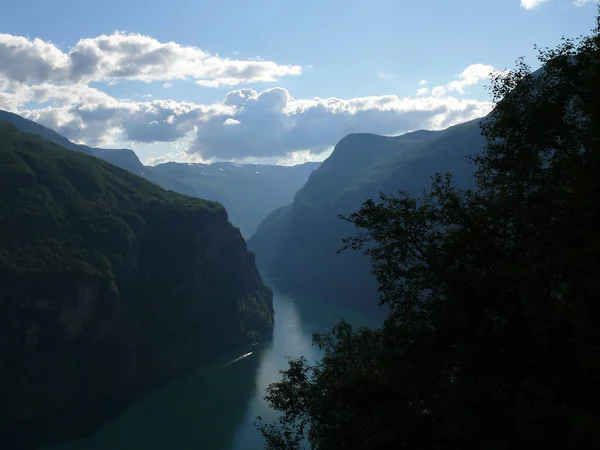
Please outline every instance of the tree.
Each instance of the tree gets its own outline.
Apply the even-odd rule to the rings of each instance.
[[[542,69],[534,72],[520,59],[515,70],[492,75],[492,92],[496,107],[481,123],[486,147],[470,159],[477,165],[475,190],[454,189],[450,175],[434,175],[431,189],[416,199],[402,192],[394,195],[381,194],[378,203],[368,199],[358,212],[344,218],[356,226],[360,234],[344,240],[344,249],[363,250],[370,257],[382,300],[391,310],[382,330],[354,329],[341,322],[330,335],[316,335],[314,341],[326,352],[322,360],[311,367],[304,359],[292,361],[282,380],[269,386],[266,398],[282,414],[279,424],[259,425],[269,449],[296,449],[305,444],[315,449],[361,448],[416,448],[421,449],[600,448],[600,335],[597,324],[600,319],[600,141],[600,12],[597,25],[590,35],[576,40],[564,40],[557,49],[538,49]]]

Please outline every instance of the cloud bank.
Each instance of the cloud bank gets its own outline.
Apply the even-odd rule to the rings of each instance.
[[[271,61],[251,60],[235,60],[208,53],[196,47],[183,46],[174,42],[160,42],[148,36],[116,32],[110,35],[103,35],[93,38],[82,39],[66,53],[50,42],[5,34],[0,34],[0,76],[12,82],[31,84],[49,83],[56,84],[88,83],[94,81],[138,80],[147,82],[180,79],[193,79],[196,83],[206,86],[230,86],[252,82],[274,82],[284,76],[301,74],[302,68],[297,65],[281,65]]]
[[[237,158],[248,155],[259,157],[276,157],[304,150],[314,153],[320,153],[351,132],[367,132],[381,134],[395,134],[420,128],[442,128],[483,115],[490,109],[488,103],[449,97],[400,97],[393,95],[355,98],[346,100],[334,98],[295,99],[284,88],[272,88],[259,93],[252,90],[232,91],[223,102],[233,108],[222,115],[217,115],[198,124],[196,136],[188,151],[201,154],[205,158]]]
[[[203,159],[233,160],[249,157],[282,157],[302,150],[317,154],[332,146],[345,135],[352,132],[367,132],[391,135],[421,128],[439,129],[484,115],[491,109],[491,103],[445,95],[446,87],[434,87],[433,94],[402,98],[394,95],[364,97],[345,100],[336,98],[295,99],[287,90],[279,87],[258,92],[252,89],[233,90],[220,102],[209,104],[178,102],[170,100],[126,101],[116,99],[94,88],[78,85],[58,88],[41,85],[23,92],[19,91],[0,98],[0,108],[12,110],[54,129],[72,140],[94,146],[108,145],[116,140],[134,143],[172,143],[185,139],[189,142],[186,152],[199,155]],[[21,109],[25,100],[42,102],[52,100],[54,105],[36,109]]]
[[[388,95],[353,98],[295,98],[287,89],[276,87],[259,91],[247,88],[231,90],[221,101],[208,104],[177,101],[136,94],[137,100],[115,98],[90,83],[129,80],[141,82],[160,81],[166,89],[175,80],[188,79],[204,86],[230,86],[259,81],[274,82],[285,76],[301,74],[302,68],[296,65],[281,65],[271,61],[229,59],[207,53],[195,47],[183,46],[173,42],[162,43],[150,37],[136,34],[116,33],[81,40],[66,53],[51,42],[0,33],[0,108],[12,111],[50,127],[73,141],[93,146],[112,146],[164,145],[165,158],[188,161],[241,160],[268,158],[278,161],[304,161],[323,154],[348,133],[367,132],[392,135],[422,128],[439,129],[484,115],[491,109],[491,103],[464,98],[465,89],[487,78],[493,67],[482,64],[471,65],[446,84],[429,88],[423,86],[428,82],[422,79],[417,95],[403,97]]]

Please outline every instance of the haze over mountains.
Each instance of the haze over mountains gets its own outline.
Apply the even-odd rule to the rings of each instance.
[[[229,2],[32,0],[12,2],[0,12],[0,450],[180,450],[419,449],[600,449],[600,336],[598,332],[600,260],[600,0],[466,0],[459,2],[233,0]]]
[[[331,156],[322,163],[307,163],[295,166],[277,166],[227,163],[201,164],[165,163],[152,167],[144,166],[132,150],[105,150],[75,144],[47,128],[11,113],[0,112],[0,118],[9,121],[22,130],[34,133],[68,148],[104,159],[171,190],[222,203],[228,212],[229,220],[239,227],[250,248],[257,256],[257,262],[263,274],[274,281],[279,288],[293,293],[331,299],[336,298],[355,305],[373,305],[376,293],[367,258],[353,252],[338,253],[343,238],[353,234],[355,230],[337,216],[355,211],[366,198],[376,197],[380,191],[389,192],[402,189],[414,194],[428,186],[430,176],[437,171],[454,173],[457,185],[469,185],[472,167],[465,155],[479,152],[483,143],[477,120],[440,131],[418,131],[395,137],[387,137],[370,134],[350,134],[337,144]]]
[[[319,167],[320,163],[312,162],[291,166],[284,166],[230,163],[226,162],[209,164],[190,164],[169,162],[152,167],[152,172],[169,180],[177,180],[194,190],[192,195],[219,202],[224,205],[229,213],[229,218],[233,224],[239,226],[243,236],[248,239],[256,230],[257,226],[266,216],[277,208],[291,203],[296,193],[305,183],[312,172]]]
[[[260,221],[268,214],[277,208],[291,202],[294,195],[305,182],[312,171],[318,167],[320,163],[307,163],[294,166],[284,166],[224,163],[210,164],[165,163],[154,167],[144,166],[135,153],[129,149],[104,149],[75,144],[49,128],[15,114],[0,110],[0,121],[6,121],[16,126],[21,131],[32,133],[66,148],[100,158],[174,192],[220,202],[225,206],[229,214],[229,218],[234,225],[239,227],[244,237],[249,238]]]
[[[24,379],[29,383],[13,390],[0,413],[0,434],[6,442],[27,442],[27,447],[88,434],[128,405],[135,398],[210,357],[268,333],[275,320],[271,292],[262,279],[299,299],[309,297],[324,302],[337,302],[356,309],[376,309],[378,295],[367,257],[357,252],[338,253],[343,239],[357,232],[338,216],[354,213],[367,198],[376,198],[379,192],[405,191],[415,196],[430,185],[430,177],[437,172],[451,172],[456,187],[472,187],[474,166],[466,157],[478,153],[484,145],[479,119],[438,131],[421,130],[393,137],[362,133],[345,136],[323,163],[308,163],[291,167],[229,163],[201,164],[166,163],[146,168],[131,150],[106,150],[77,145],[48,129],[10,113],[0,115],[16,126],[5,124],[0,129],[2,207],[12,215],[10,222],[5,220],[0,249],[0,277],[11,281],[1,293],[5,333],[1,346],[4,390]],[[89,414],[79,417],[79,428],[70,431],[62,425],[78,414],[81,400]],[[227,213],[219,204],[189,197],[200,197],[221,202]],[[49,382],[54,395],[44,398]],[[151,182],[189,196],[166,191]],[[86,385],[76,383],[78,379],[90,380]],[[226,220],[240,227],[236,231]]]
[[[273,280],[278,288],[291,293],[320,298],[339,299],[355,306],[375,305],[377,295],[373,276],[369,274],[368,258],[354,252],[338,253],[342,239],[356,232],[338,215],[346,215],[357,210],[365,199],[377,197],[380,191],[391,192],[401,189],[415,195],[429,185],[431,175],[437,172],[453,172],[456,185],[469,186],[473,168],[465,155],[478,153],[483,144],[478,119],[440,131],[421,130],[394,137],[387,137],[371,134],[350,134],[338,143],[330,157],[322,163],[308,163],[292,166],[241,164],[227,162],[210,164],[166,163],[151,167],[144,166],[132,150],[106,150],[75,144],[49,129],[12,113],[0,111],[0,119],[7,120],[22,130],[31,132],[71,149],[104,159],[170,190],[192,196],[220,202],[227,210],[229,219],[248,241],[248,248],[255,252],[257,263],[263,275]]]

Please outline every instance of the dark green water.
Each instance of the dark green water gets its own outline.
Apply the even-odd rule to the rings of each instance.
[[[245,450],[262,448],[262,439],[252,424],[258,414],[267,420],[275,418],[274,412],[269,410],[263,398],[266,387],[280,377],[278,371],[287,367],[287,357],[306,356],[311,362],[319,358],[319,351],[311,345],[313,333],[329,330],[341,318],[355,325],[378,326],[382,321],[380,317],[342,307],[331,302],[298,301],[288,296],[275,294],[274,301],[276,320],[272,339],[245,347],[198,369],[195,373],[165,387],[133,405],[114,421],[105,425],[91,437],[54,446],[46,450]]]

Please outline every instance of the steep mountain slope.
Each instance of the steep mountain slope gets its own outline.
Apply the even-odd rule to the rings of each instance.
[[[101,160],[69,150],[0,122],[0,399],[0,448],[20,448],[90,432],[142,393],[213,356],[267,332],[273,324],[272,292],[264,285],[240,232],[229,224],[226,212],[219,204],[172,193]]]
[[[6,111],[0,110],[0,121],[5,121],[12,124],[21,131],[34,134],[70,150],[76,151],[100,158],[137,175],[145,178],[154,183],[166,188],[188,195],[194,195],[194,190],[180,181],[171,179],[163,175],[155,174],[152,169],[144,166],[135,153],[129,149],[109,149],[95,148],[84,145],[75,144],[63,136],[44,126],[15,114]]]
[[[238,226],[245,237],[250,237],[262,219],[276,209],[292,202],[295,194],[306,182],[310,174],[318,167],[320,163],[309,163],[293,166],[286,166],[222,163],[216,163],[209,165],[197,164],[165,163],[152,168],[154,173],[177,180],[194,189],[194,195],[207,199],[220,202],[226,207],[231,221],[234,225]]]
[[[0,110],[0,122],[7,122],[12,124],[19,130],[28,133],[36,134],[44,139],[55,143],[65,148],[76,151],[79,151],[87,154],[92,155],[92,148],[85,146],[81,146],[73,143],[65,137],[46,127],[33,121],[24,118],[16,114],[8,112],[9,111]]]
[[[452,172],[457,185],[468,186],[471,182],[472,166],[466,158],[467,154],[477,153],[484,145],[477,120],[440,131],[419,131],[396,137],[386,137],[368,134],[350,134],[337,144],[332,154],[310,177],[307,183],[296,195],[293,204],[275,211],[260,224],[257,231],[248,242],[249,248],[256,253],[258,264],[263,274],[273,279],[279,288],[294,293],[322,298],[337,299],[360,306],[378,304],[374,279],[369,273],[369,261],[363,255],[350,251],[337,254],[343,237],[355,234],[355,230],[337,215],[355,212],[367,198],[376,198],[379,191],[392,192],[402,189],[416,195],[430,185],[430,176],[437,172]]]
[[[320,163],[308,163],[288,167],[284,166],[222,163],[208,165],[200,164],[165,163],[154,167],[144,166],[135,153],[129,149],[104,149],[75,144],[49,128],[15,114],[0,110],[0,121],[6,121],[13,124],[21,131],[36,134],[45,139],[69,149],[87,154],[102,159],[142,177],[166,189],[187,195],[208,199],[222,203],[228,211],[231,222],[239,227],[244,237],[250,237],[262,219],[277,208],[292,202],[295,193],[303,186],[311,172],[317,168]]]

